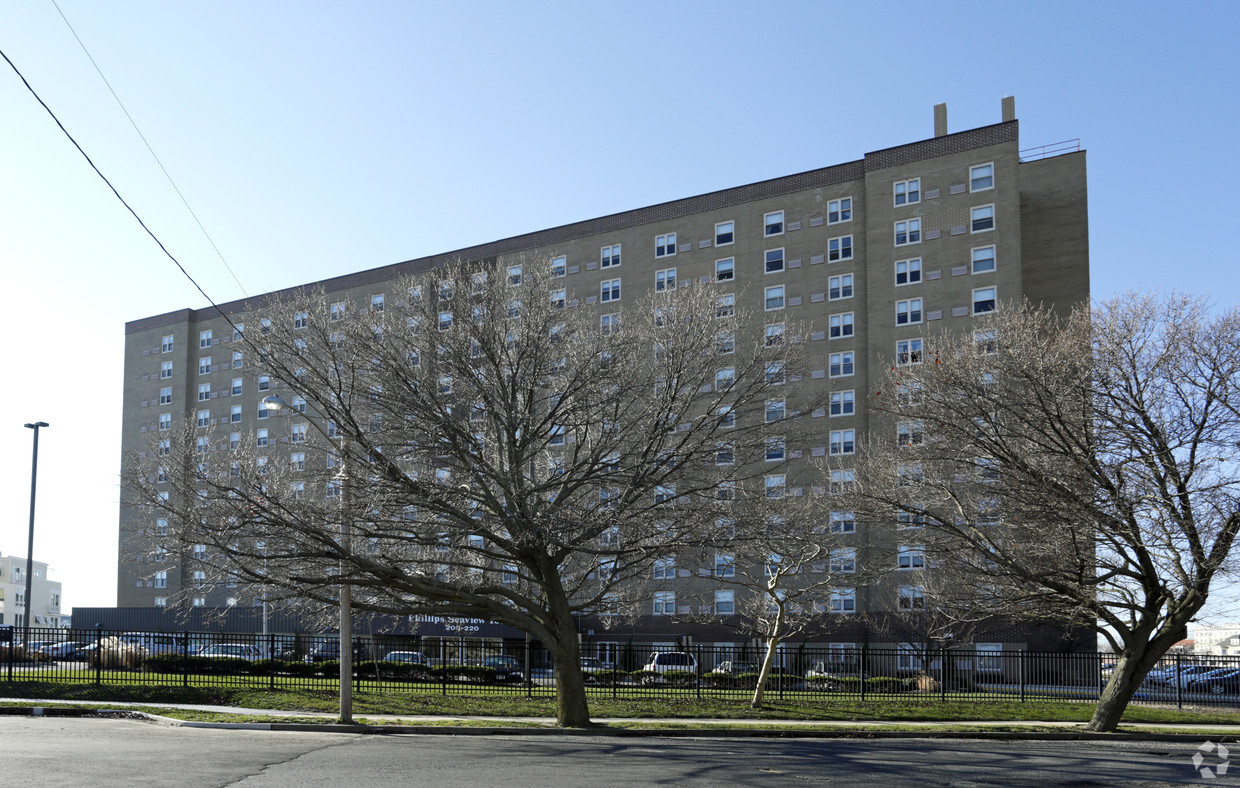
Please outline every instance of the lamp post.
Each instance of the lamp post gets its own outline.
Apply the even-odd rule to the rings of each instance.
[[[40,421],[23,425],[33,430],[33,445],[29,515],[29,530],[26,568],[23,642],[27,647],[30,642],[30,631],[32,600],[32,578],[33,550],[36,492],[39,428],[51,426],[45,422]]]
[[[352,724],[352,694],[353,660],[351,608],[351,586],[343,580],[346,565],[342,559],[340,569],[342,577],[339,592],[339,723]],[[342,435],[340,440],[341,466],[341,546],[347,552],[350,548],[351,529],[350,520],[350,489],[347,454],[348,442]],[[262,403],[267,409],[278,412],[292,408],[276,394],[263,398]],[[325,438],[331,441],[332,437],[314,420],[308,419],[309,423]]]

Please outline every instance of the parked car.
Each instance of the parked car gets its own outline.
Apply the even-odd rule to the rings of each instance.
[[[580,665],[582,672],[588,676],[595,673],[614,670],[614,664],[605,662],[600,659],[595,657],[580,657]]]
[[[1188,682],[1187,689],[1198,692],[1209,692],[1213,694],[1231,694],[1240,693],[1240,668],[1225,668],[1198,675]]]
[[[339,640],[331,640],[320,643],[305,657],[304,662],[311,663],[338,660],[340,656]],[[371,659],[369,649],[365,643],[359,641],[353,643],[353,657],[355,662]]]
[[[171,653],[183,654],[192,653],[193,651],[185,637],[169,634],[135,632],[122,634],[117,638],[121,643],[131,647],[143,649],[147,655],[155,655]]]
[[[715,672],[726,673],[732,675],[736,675],[756,673],[760,672],[760,664],[752,662],[724,661],[715,668]]]
[[[91,644],[83,642],[64,641],[66,642],[55,643],[44,646],[40,651],[47,659],[56,660],[68,660],[81,659],[80,652]]]
[[[430,666],[426,657],[422,652],[410,651],[394,651],[389,653],[384,657],[384,661],[406,664],[410,664],[424,666]]]
[[[824,661],[818,661],[807,670],[804,676],[807,688],[818,690],[834,690],[840,688],[840,677],[836,669],[837,665],[828,663]]]
[[[501,682],[510,681],[518,682],[525,679],[521,669],[520,663],[516,658],[509,656],[492,656],[484,659],[482,664],[486,667],[493,668],[496,674],[496,680]]]
[[[261,660],[261,651],[257,646],[249,644],[225,643],[205,646],[198,652],[197,656],[213,658],[238,658],[250,661]]]

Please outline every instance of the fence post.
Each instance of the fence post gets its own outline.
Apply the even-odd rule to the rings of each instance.
[[[700,643],[696,643],[695,685],[696,689],[696,696],[699,701],[701,698],[701,677],[702,655],[702,648]]]
[[[446,644],[446,639],[442,638],[440,640],[440,659],[439,659],[441,671],[441,691],[444,696],[447,696]]]
[[[527,694],[527,698],[533,698],[532,687],[532,664],[531,643],[528,634],[524,644],[524,660],[525,674]]]
[[[860,665],[860,683],[861,701],[864,702],[866,697],[866,681],[868,669],[868,654],[869,656],[868,642],[863,644]]]
[[[268,641],[266,645],[267,651],[268,666],[270,675],[269,686],[274,691],[276,684],[276,675],[274,649],[274,634],[269,633],[267,637]]]
[[[1182,709],[1183,705],[1183,692],[1184,684],[1182,672],[1182,653],[1178,651],[1175,655],[1175,671],[1176,697],[1177,709]]]
[[[940,651],[940,700],[945,702],[946,698],[947,670],[947,665],[948,653],[945,644],[941,644]]]
[[[1018,676],[1020,684],[1020,702],[1024,703],[1026,699],[1026,650],[1022,649],[1019,653],[1018,670]]]
[[[182,634],[180,645],[182,674],[182,686],[189,687],[189,633],[187,629]]]
[[[96,671],[95,682],[96,686],[101,685],[101,677],[103,660],[101,646],[102,634],[101,623],[96,623],[95,651]]]

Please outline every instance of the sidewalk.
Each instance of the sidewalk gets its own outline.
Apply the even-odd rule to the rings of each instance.
[[[783,720],[760,721],[701,718],[597,718],[593,721],[601,727],[585,729],[560,729],[552,717],[489,717],[485,716],[358,714],[353,725],[336,724],[334,714],[326,713],[187,704],[116,702],[91,705],[104,707],[96,710],[74,710],[81,703],[61,700],[5,699],[16,706],[0,707],[0,714],[32,716],[55,716],[59,709],[77,714],[119,714],[136,707],[155,707],[270,718],[270,722],[229,723],[188,721],[138,712],[143,718],[164,724],[184,727],[365,733],[453,735],[554,735],[711,737],[913,738],[1074,739],[1180,741],[1240,741],[1240,725],[1149,723],[1124,724],[1120,733],[1097,733],[1084,730],[1084,723],[1055,721],[908,721],[874,720],[823,721]],[[1003,731],[967,730],[1005,727],[1034,728],[1038,730]],[[308,717],[322,722],[304,722]],[[299,722],[282,722],[295,717]]]

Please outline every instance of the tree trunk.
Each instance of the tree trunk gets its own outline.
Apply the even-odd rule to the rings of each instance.
[[[767,650],[762,663],[751,704],[751,708],[760,710],[763,706],[763,702],[765,687],[768,680],[781,638],[771,637],[766,640]]]
[[[591,726],[584,676],[581,668],[579,635],[567,599],[561,594],[547,600],[551,611],[551,622],[554,627],[555,642],[549,644],[556,662],[557,722],[558,727],[580,728]]]
[[[1149,658],[1149,651],[1137,655],[1126,650],[1120,653],[1115,670],[1101,692],[1099,700],[1091,720],[1085,728],[1091,731],[1110,732],[1116,729],[1133,695],[1141,685],[1155,660]]]

